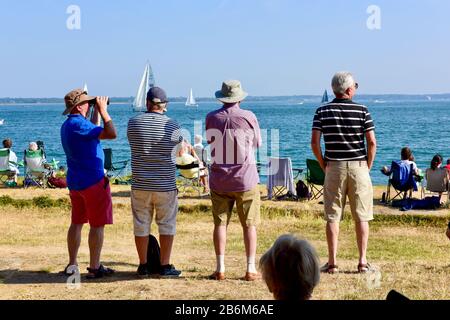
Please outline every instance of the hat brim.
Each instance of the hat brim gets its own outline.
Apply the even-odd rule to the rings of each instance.
[[[222,92],[223,91],[217,91],[215,94],[216,99],[224,103],[236,103],[242,101],[248,97],[248,93],[247,93],[243,91],[240,95],[231,97],[224,96]]]
[[[66,107],[65,111],[61,114],[64,115],[64,116],[70,114],[73,109],[78,106],[86,102],[90,102],[91,101],[96,100],[97,97],[90,96],[86,96],[80,100],[77,104],[71,107]]]

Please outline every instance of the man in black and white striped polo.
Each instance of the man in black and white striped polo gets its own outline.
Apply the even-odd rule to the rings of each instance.
[[[147,112],[130,119],[127,132],[131,150],[132,164],[132,193],[131,197],[134,225],[135,242],[141,264],[138,269],[138,274],[144,276],[150,273],[150,267],[147,262],[147,250],[153,214],[159,228],[161,252],[161,276],[178,277],[181,273],[170,262],[171,252],[176,230],[176,218],[178,210],[178,205],[176,181],[175,147],[183,141],[179,125],[173,120],[164,115],[168,102],[167,96],[163,89],[156,87],[152,87],[147,94]]]
[[[316,157],[325,173],[324,198],[325,216],[327,223],[326,230],[329,254],[328,263],[321,268],[322,272],[333,273],[339,272],[336,261],[338,244],[339,224],[343,215],[347,197],[348,197],[352,214],[355,221],[359,258],[358,271],[362,273],[372,270],[367,260],[366,255],[369,233],[369,221],[373,220],[373,191],[370,173],[376,153],[376,143],[374,123],[367,107],[352,101],[358,86],[350,72],[339,72],[332,78],[332,87],[336,97],[333,101],[318,108],[314,118],[312,136],[312,149]],[[325,155],[321,154],[321,136],[324,136],[325,148]]]

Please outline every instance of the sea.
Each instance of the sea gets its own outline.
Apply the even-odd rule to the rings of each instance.
[[[396,97],[379,99],[354,99],[368,106],[375,123],[378,146],[378,150],[374,168],[371,173],[373,183],[377,185],[385,185],[387,181],[380,171],[382,166],[390,165],[392,161],[400,158],[401,147],[408,146],[412,149],[419,168],[426,169],[434,155],[440,153],[445,159],[450,158],[450,98],[432,99],[426,97],[402,98]],[[257,158],[263,163],[271,156],[292,158],[293,168],[306,168],[306,159],[313,157],[310,145],[312,123],[314,114],[320,103],[320,97],[304,98],[300,97],[262,97],[245,101],[241,107],[252,111],[256,114],[263,132],[264,147]],[[54,159],[64,166],[65,157],[60,140],[60,128],[65,119],[61,114],[64,109],[64,104],[54,103],[19,104],[0,105],[0,119],[4,119],[4,124],[0,126],[0,139],[9,138],[13,140],[13,149],[21,159],[30,141],[44,141],[48,161]],[[207,114],[220,107],[219,103],[213,100],[200,101],[198,107],[186,107],[182,101],[169,103],[167,115],[177,121],[190,137],[192,144],[195,133],[205,136],[204,121]],[[113,161],[127,160],[131,157],[126,134],[128,120],[137,114],[132,111],[131,103],[116,103],[112,101],[109,110],[118,131],[118,140],[101,142],[104,148],[113,148]]]

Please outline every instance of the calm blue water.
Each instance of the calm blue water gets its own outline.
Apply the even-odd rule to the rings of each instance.
[[[359,100],[369,106],[377,128],[378,152],[372,176],[375,184],[385,184],[386,180],[378,169],[394,160],[398,159],[401,147],[407,145],[413,149],[419,168],[426,168],[434,154],[439,153],[450,159],[450,101],[387,101],[382,104]],[[261,128],[268,130],[269,136],[274,129],[279,130],[280,143],[279,156],[292,158],[294,166],[304,168],[306,158],[313,157],[310,148],[311,124],[318,102],[305,102],[302,106],[293,98],[276,101],[247,101],[242,107],[252,110],[258,117]],[[55,158],[63,163],[65,159],[60,141],[59,132],[60,126],[65,119],[61,114],[64,105],[37,104],[39,105],[16,105],[12,106],[0,105],[0,119],[5,119],[5,124],[0,127],[0,139],[11,137],[14,142],[14,149],[19,157],[30,141],[41,140],[45,142],[48,159]],[[114,148],[114,160],[129,159],[129,148],[126,136],[127,120],[134,115],[128,104],[110,105],[110,112],[118,130],[119,137],[116,141],[104,142],[102,146]],[[219,103],[201,103],[198,109],[187,109],[183,103],[170,103],[168,115],[178,121],[182,127],[190,131],[193,137],[195,121],[203,123],[207,113],[219,107]]]

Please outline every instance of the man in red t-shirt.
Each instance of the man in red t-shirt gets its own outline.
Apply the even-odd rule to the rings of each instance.
[[[450,171],[450,159],[447,160],[447,166],[446,164],[445,168]]]

